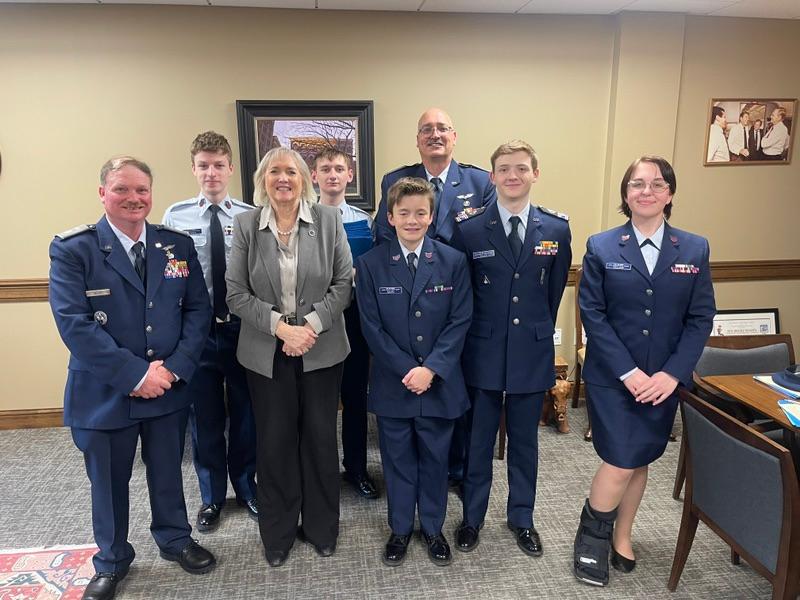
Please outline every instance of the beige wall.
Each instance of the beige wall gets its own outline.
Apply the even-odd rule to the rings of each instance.
[[[800,244],[793,234],[800,212],[796,199],[800,183],[799,165],[732,169],[702,168],[706,105],[712,95],[800,96],[800,70],[770,57],[800,55],[800,23],[790,21],[689,18],[675,15],[631,14],[618,17],[559,17],[293,11],[205,7],[0,5],[0,149],[3,155],[0,201],[9,223],[0,239],[0,279],[47,276],[47,247],[53,233],[98,218],[97,169],[110,154],[133,153],[150,162],[156,172],[154,221],[170,203],[197,193],[188,165],[187,147],[195,133],[211,127],[237,140],[234,105],[237,99],[371,99],[375,101],[376,181],[387,169],[417,161],[413,131],[418,115],[429,105],[442,105],[452,114],[459,134],[456,157],[485,166],[494,146],[514,136],[528,139],[541,155],[542,174],[533,201],[571,214],[574,261],[579,263],[588,234],[622,222],[616,211],[618,182],[627,163],[643,151],[661,153],[673,159],[679,178],[674,224],[709,236],[714,259],[800,258]],[[5,333],[0,363],[0,409],[60,406],[66,355],[54,331],[47,304],[0,305],[0,326]],[[800,335],[797,281],[762,284],[727,284],[719,289],[720,307],[780,306],[783,330]],[[573,292],[567,290],[559,319],[565,342],[557,352],[572,358]],[[760,43],[742,52],[739,41],[746,26]],[[355,32],[351,46],[341,43],[347,31]],[[239,178],[234,178],[233,193],[240,192]]]

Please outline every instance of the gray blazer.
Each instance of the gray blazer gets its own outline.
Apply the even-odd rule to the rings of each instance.
[[[303,371],[311,371],[332,366],[343,361],[350,351],[342,313],[350,302],[352,286],[352,257],[338,208],[311,203],[313,225],[299,220],[297,276],[297,316],[299,323],[306,314],[316,311],[321,320],[323,329],[314,345],[303,357]],[[244,367],[271,379],[276,343],[283,343],[270,333],[271,311],[279,309],[281,290],[277,241],[269,228],[259,229],[262,207],[235,216],[233,240],[226,272],[227,302],[230,310],[242,320],[237,352],[237,358]]]

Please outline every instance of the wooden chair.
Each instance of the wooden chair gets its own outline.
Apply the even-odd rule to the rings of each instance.
[[[582,268],[578,268],[576,272],[575,283],[575,296],[574,300],[575,314],[575,378],[572,395],[572,408],[578,408],[579,402],[582,379],[582,369],[585,359],[584,331],[580,314],[579,299],[579,290],[582,273]],[[592,438],[590,417],[588,411],[588,397],[587,399],[587,415],[588,425],[584,433],[584,439],[589,442]]]
[[[765,436],[682,388],[680,395],[686,445],[686,496],[668,588],[675,591],[689,554],[699,521],[703,522],[731,547],[732,564],[739,564],[740,555],[760,574],[772,583],[774,599],[794,599],[800,591],[800,492],[791,453]]]
[[[742,422],[752,422],[756,416],[732,399],[726,399],[716,390],[702,381],[702,376],[761,372],[774,372],[795,363],[795,356],[791,336],[787,334],[771,334],[767,335],[716,336],[708,338],[705,351],[692,376],[696,393],[702,398]],[[727,350],[746,351],[783,345],[786,351],[776,347],[777,352],[771,352],[772,356],[759,356],[755,353],[749,352],[745,354],[728,354],[728,360],[723,356],[717,356],[716,364],[704,366],[704,359],[708,358],[709,349],[713,348]],[[685,436],[681,441],[675,482],[673,490],[673,498],[678,500],[685,478]],[[760,425],[763,433],[770,426]]]

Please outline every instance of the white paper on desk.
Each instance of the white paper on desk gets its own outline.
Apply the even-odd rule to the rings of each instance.
[[[800,427],[800,404],[791,400],[782,399],[778,401],[778,405],[784,412],[791,423],[796,427]]]
[[[786,396],[795,399],[800,399],[800,392],[795,391],[781,386],[773,381],[772,375],[754,375],[753,378],[757,381],[764,384]]]

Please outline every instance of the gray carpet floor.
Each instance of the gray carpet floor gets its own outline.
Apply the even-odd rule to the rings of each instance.
[[[341,501],[341,533],[336,554],[323,560],[308,546],[297,542],[285,566],[273,570],[264,562],[256,523],[231,501],[225,509],[221,527],[214,533],[195,536],[218,556],[217,570],[202,576],[187,575],[177,565],[161,560],[148,531],[149,509],[143,465],[137,459],[131,484],[131,541],[138,553],[130,574],[120,587],[117,598],[126,599],[332,599],[454,599],[593,598],[755,599],[771,597],[771,586],[748,565],[731,566],[729,548],[701,523],[677,592],[671,594],[666,590],[683,504],[670,498],[680,444],[669,444],[665,456],[651,467],[649,484],[634,529],[634,545],[638,563],[635,572],[625,575],[612,570],[610,587],[599,589],[576,582],[571,571],[572,545],[581,507],[598,460],[591,445],[582,440],[586,409],[570,410],[571,434],[559,434],[552,428],[540,428],[540,459],[535,521],[545,549],[543,558],[530,558],[518,550],[505,524],[507,481],[505,461],[494,461],[494,487],[479,547],[469,555],[454,551],[454,561],[448,568],[432,565],[418,537],[411,543],[409,559],[399,568],[384,567],[379,559],[388,533],[385,499],[363,500],[343,483]],[[81,457],[66,428],[0,431],[0,549],[92,543],[89,489]],[[196,480],[187,452],[184,467],[184,482],[191,521],[200,504]],[[451,542],[461,511],[460,500],[451,493],[445,534]],[[382,484],[375,427],[370,423],[369,469]]]

